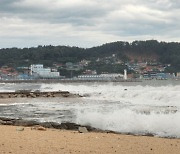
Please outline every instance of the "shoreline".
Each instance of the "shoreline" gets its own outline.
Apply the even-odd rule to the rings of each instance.
[[[97,132],[80,133],[77,131],[67,130],[63,130],[51,129],[49,128],[45,130],[35,130],[30,127],[26,127],[21,131],[19,126],[8,126],[0,125],[0,131],[4,133],[0,133],[0,153],[5,154],[9,153],[18,154],[42,154],[40,153],[47,154],[51,154],[49,153],[56,154],[63,153],[70,154],[68,153],[76,154],[74,153],[82,154],[86,153],[88,154],[92,153],[103,154],[112,154],[116,153],[131,154],[131,153],[138,154],[143,153],[152,154],[156,153],[161,154],[178,154],[180,149],[180,139],[172,139],[152,137],[142,136],[135,136],[118,134]]]
[[[133,79],[123,80],[125,79],[119,80],[82,80],[66,79],[36,79],[34,80],[0,80],[0,83],[82,83],[91,82],[89,83],[94,82],[101,82],[99,83],[106,82],[104,83],[109,82],[142,82],[142,80],[137,79]]]
[[[0,82],[1,84],[6,83],[89,83],[94,82],[101,83],[106,82],[104,83],[111,82],[116,82],[114,83],[119,82],[121,83],[126,82],[135,82],[135,83],[147,81],[180,81],[180,78],[176,78],[164,79],[138,79],[130,78],[126,80],[122,79],[104,79],[100,80],[92,79],[73,79],[69,78],[71,79],[39,79],[23,80],[18,80],[14,79],[10,80],[0,80]]]
[[[64,122],[60,123],[54,122],[40,122],[33,120],[25,120],[21,118],[17,119],[14,118],[0,117],[0,126],[12,126],[29,127],[43,127],[45,129],[65,130],[75,131],[79,131],[79,128],[82,127],[86,129],[85,131],[89,132],[100,133],[114,134],[136,136],[141,136],[161,138],[168,139],[180,139],[180,138],[175,137],[171,136],[164,137],[158,136],[155,134],[150,133],[138,134],[131,133],[129,132],[125,133],[108,130],[104,130],[93,127],[88,125],[84,125],[78,124],[71,122]]]

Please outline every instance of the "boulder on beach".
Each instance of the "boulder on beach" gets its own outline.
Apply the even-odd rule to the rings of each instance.
[[[46,131],[46,128],[42,126],[36,125],[38,126],[31,127],[31,130],[37,130]]]
[[[16,131],[24,131],[24,127],[18,127],[17,126]]]
[[[78,129],[79,133],[87,133],[88,131],[86,127],[79,127]]]

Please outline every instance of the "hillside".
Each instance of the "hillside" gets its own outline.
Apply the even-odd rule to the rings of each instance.
[[[172,64],[168,71],[175,72],[180,71],[180,43],[173,42],[167,43],[169,42],[159,42],[155,40],[148,40],[146,41],[135,41],[131,43],[127,42],[123,42],[121,41],[104,44],[100,46],[85,49],[85,48],[74,47],[66,46],[41,46],[30,48],[22,48],[24,49],[14,48],[0,49],[0,66],[6,65],[16,67],[24,66],[28,66],[34,63],[41,63],[47,66],[51,66],[55,63],[60,63],[64,64],[68,62],[76,63],[84,59],[89,60],[94,62],[94,66],[96,66],[96,61],[98,58],[109,57],[115,54],[116,58],[124,62],[133,61],[142,61],[146,62],[150,61],[150,62],[154,61],[159,62],[163,64]]]

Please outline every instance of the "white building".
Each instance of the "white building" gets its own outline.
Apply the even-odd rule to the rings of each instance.
[[[80,75],[79,74],[78,79],[85,80],[111,80],[122,79],[123,77],[123,75],[122,74],[118,74],[114,73],[115,74],[107,74],[93,75],[94,74],[88,75]]]
[[[33,75],[38,76],[44,78],[56,78],[60,76],[60,73],[55,71],[53,73],[50,68],[45,68],[44,69],[43,64],[34,64],[30,66],[30,74]]]
[[[180,78],[180,72],[177,72],[177,77]]]

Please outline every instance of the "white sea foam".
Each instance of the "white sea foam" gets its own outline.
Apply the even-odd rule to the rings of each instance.
[[[143,86],[139,85],[135,86],[129,86],[118,84],[117,85],[111,84],[86,84],[82,85],[74,84],[53,84],[49,85],[46,84],[42,85],[41,90],[49,89],[54,90],[65,90],[83,95],[90,96],[84,99],[86,105],[76,106],[76,122],[80,124],[89,125],[98,128],[106,130],[111,130],[126,133],[131,132],[129,133],[140,134],[151,133],[159,136],[168,137],[166,136],[180,137],[180,97],[180,85],[151,86]],[[91,100],[96,100],[97,104],[91,103],[90,104]],[[102,102],[105,101],[107,102],[103,104],[98,104],[98,101]]]
[[[54,100],[53,102],[37,101],[36,103],[32,101],[26,102],[28,104],[33,104],[33,106],[25,106],[21,112],[25,112],[22,114],[24,115],[29,112],[28,117],[30,119],[30,115],[36,112],[40,113],[44,116],[44,113],[48,113],[46,117],[41,117],[38,114],[38,118],[40,118],[44,121],[50,121],[61,122],[65,120],[72,122],[78,123],[84,125],[88,125],[105,130],[111,130],[119,132],[126,133],[142,134],[151,133],[158,136],[167,137],[176,137],[180,138],[180,92],[180,85],[160,85],[162,86],[154,85],[142,85],[103,83],[105,84],[97,83],[88,83],[84,84],[70,83],[62,84],[58,84],[42,84],[40,88],[41,91],[56,91],[61,90],[66,91],[87,96],[87,97],[76,99],[66,99],[66,101],[61,99]]]
[[[82,95],[85,95],[90,96],[89,99],[101,100],[116,101],[128,102],[133,104],[137,104],[160,105],[164,105],[179,106],[180,104],[180,85],[175,86],[171,85],[157,87],[153,86],[139,86],[141,85],[135,86],[130,86],[107,84],[102,85],[94,84],[90,85],[90,84],[86,85],[82,85],[62,84],[53,84],[49,85],[46,84],[42,85],[41,90],[62,90],[66,90],[74,93],[78,93]]]
[[[180,120],[180,112],[178,112],[174,114],[157,114],[153,113],[146,115],[148,114],[139,114],[128,109],[124,109],[120,110],[119,109],[109,112],[105,113],[90,110],[88,111],[86,110],[82,112],[79,112],[77,118],[77,123],[83,124],[86,125],[94,126],[94,127],[106,130],[111,130],[126,133],[130,132],[135,134],[139,134],[150,133],[160,136],[166,137],[169,136],[180,137],[180,125],[178,121]]]

